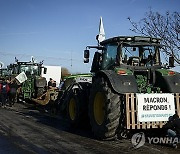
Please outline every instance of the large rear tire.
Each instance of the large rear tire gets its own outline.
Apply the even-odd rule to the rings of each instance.
[[[117,136],[119,123],[120,115],[120,98],[118,94],[114,92],[110,86],[107,81],[102,78],[97,78],[99,79],[96,79],[92,86],[91,93],[90,91],[89,111],[90,125],[91,123],[92,130],[96,138],[106,140],[111,140],[116,138]]]

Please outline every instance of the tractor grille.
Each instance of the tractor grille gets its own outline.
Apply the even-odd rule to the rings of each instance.
[[[127,129],[145,129],[158,128],[162,128],[163,126],[166,122],[167,121],[147,122],[138,122],[137,117],[137,98],[135,94],[133,93],[127,93],[125,94],[126,100],[126,105],[125,103],[126,107],[126,125]],[[179,93],[175,93],[177,94],[174,94],[175,102],[175,111],[179,116],[180,118],[180,95]]]

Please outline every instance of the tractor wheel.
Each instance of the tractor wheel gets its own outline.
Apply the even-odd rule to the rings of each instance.
[[[80,117],[81,113],[80,106],[80,101],[78,97],[77,98],[77,94],[74,93],[76,92],[71,91],[68,96],[67,103],[67,116],[68,120],[72,127],[73,126],[78,126],[79,123],[81,118]]]
[[[92,86],[90,94],[89,107],[89,114],[90,122],[92,129],[93,132],[96,138],[106,140],[111,140],[116,138],[117,136],[118,129],[120,117],[120,99],[119,95],[114,92],[110,86],[107,81],[106,81],[102,78],[98,78],[94,83]]]

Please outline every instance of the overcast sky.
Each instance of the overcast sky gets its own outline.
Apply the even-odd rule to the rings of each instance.
[[[127,17],[131,17],[134,21],[138,21],[144,17],[146,11],[150,8],[154,11],[157,11],[163,14],[167,11],[173,12],[178,11],[179,13],[180,1],[178,0],[0,0],[0,61],[4,62],[7,65],[14,62],[15,55],[20,60],[24,61],[29,60],[33,56],[39,61],[44,60],[44,65],[59,65],[67,68],[72,72],[89,72],[90,64],[83,64],[83,51],[87,45],[97,45],[95,38],[98,33],[98,28],[100,16],[102,16],[106,35],[106,38],[121,35],[136,35],[130,31],[131,25],[127,19]],[[93,53],[92,51],[91,58]]]

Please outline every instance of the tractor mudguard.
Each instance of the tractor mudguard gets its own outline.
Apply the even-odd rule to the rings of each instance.
[[[115,73],[114,71],[110,70],[103,70],[99,72],[98,72],[97,76],[104,76],[108,78],[109,82],[114,90],[118,93],[136,93],[138,92],[138,88],[135,77],[132,75],[120,75]]]
[[[180,93],[180,74],[177,73],[177,74],[171,76],[165,75],[164,76],[159,73],[158,72],[157,80],[156,78],[157,84],[160,88],[162,88],[163,91],[174,93]]]

